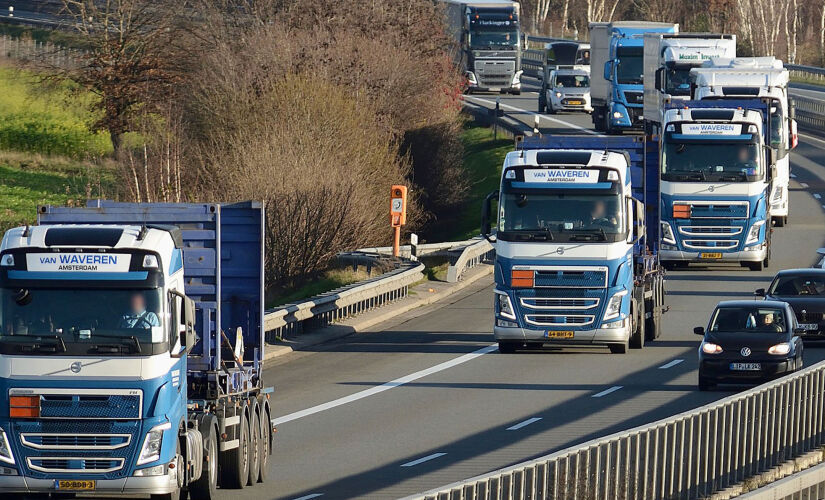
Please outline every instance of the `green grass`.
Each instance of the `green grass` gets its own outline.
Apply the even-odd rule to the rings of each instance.
[[[274,307],[299,301],[369,278],[365,270],[361,269],[354,271],[350,268],[345,269],[332,269],[309,281],[294,288],[283,290],[272,290],[267,293],[266,304],[268,308]],[[381,271],[375,271],[372,276],[374,276]]]
[[[37,154],[6,152],[0,152],[0,232],[15,226],[35,222],[37,206],[43,204],[68,205],[80,205],[86,198],[105,196],[113,191],[115,175],[114,169],[106,164],[85,162],[65,158],[45,157]]]
[[[39,84],[35,75],[8,67],[0,67],[0,150],[10,150],[62,156],[78,159],[100,158],[111,153],[112,149],[111,143],[106,133],[89,131],[89,126],[95,117],[89,111],[94,98],[91,94],[77,92],[68,84],[46,86]]]

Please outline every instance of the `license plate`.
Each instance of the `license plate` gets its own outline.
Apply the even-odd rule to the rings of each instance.
[[[808,330],[818,330],[819,327],[817,323],[800,323],[798,326],[803,329]]]
[[[580,105],[583,103],[579,100],[569,100],[568,103],[570,105]]]
[[[547,339],[548,338],[574,338],[574,331],[547,331],[545,335]]]
[[[76,491],[86,491],[95,490],[96,484],[96,480],[55,480],[55,489],[59,490]]]
[[[762,369],[760,363],[730,363],[730,369],[736,371],[758,371]]]
[[[700,258],[705,259],[721,259],[722,257],[722,253],[715,252],[709,253],[705,252],[707,253],[702,253],[700,254]]]

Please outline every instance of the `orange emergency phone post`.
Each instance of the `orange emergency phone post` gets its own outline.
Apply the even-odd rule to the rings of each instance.
[[[400,255],[400,232],[401,228],[406,222],[407,191],[407,187],[402,185],[393,185],[391,188],[391,204],[390,219],[394,232],[393,255],[397,257]]]

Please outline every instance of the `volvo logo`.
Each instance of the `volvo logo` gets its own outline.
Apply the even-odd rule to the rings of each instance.
[[[715,187],[711,185],[707,188],[709,192],[714,192],[715,188]]]
[[[557,247],[555,251],[558,255],[563,255],[565,251],[563,247]]]
[[[749,347],[743,347],[740,352],[743,357],[747,357],[750,356],[752,351],[751,350]]]
[[[79,373],[82,369],[82,364],[80,361],[76,361],[70,365],[70,370],[74,373]]]

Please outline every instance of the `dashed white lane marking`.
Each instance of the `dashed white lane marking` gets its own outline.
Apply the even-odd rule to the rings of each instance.
[[[586,128],[558,119],[543,115],[533,111],[530,111],[503,103],[499,103],[502,110],[503,109],[531,115],[535,116],[539,116],[540,119],[560,124],[573,129],[586,133],[586,134],[599,136],[600,134],[591,129]],[[478,102],[483,103],[489,106],[495,106],[495,101],[487,99],[480,98],[473,96],[464,96],[464,99],[473,102]]]
[[[675,359],[659,367],[659,369],[667,369],[677,365],[683,362],[685,360],[681,359]]]
[[[624,386],[613,386],[592,396],[594,398],[599,398],[612,393],[619,390]]]
[[[401,467],[410,467],[415,466],[420,464],[440,457],[446,455],[446,453],[435,453],[430,455],[429,455],[407,463],[401,465]]]
[[[323,494],[319,493],[315,493],[317,494],[311,494],[300,497],[293,499],[294,500],[308,500],[323,496]]]
[[[497,344],[493,344],[439,364],[374,387],[325,403],[303,410],[272,419],[272,424],[277,425],[298,419],[359,400],[394,388],[427,376],[470,361],[497,349]]]
[[[534,417],[514,425],[506,429],[508,431],[513,431],[518,430],[526,426],[541,420],[541,418],[539,417]]]
[[[813,196],[817,199],[821,199],[821,195],[819,194],[814,194]]]
[[[806,183],[802,182],[801,181],[800,186],[806,189],[810,186]]]

